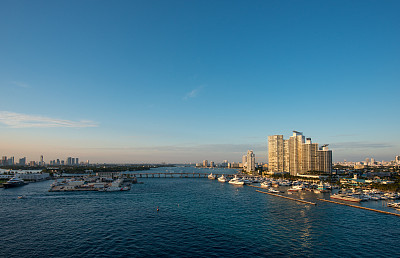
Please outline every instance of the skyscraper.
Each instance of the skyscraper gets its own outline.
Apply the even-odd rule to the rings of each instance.
[[[297,131],[293,131],[293,135],[289,138],[288,144],[289,152],[289,173],[292,175],[296,175],[301,173],[302,171],[302,146],[304,143],[304,137],[302,133]]]
[[[255,171],[255,155],[252,150],[248,150],[247,152],[246,159],[247,161],[246,172],[250,172]]]
[[[208,160],[203,160],[203,167],[208,167]]]
[[[317,143],[312,143],[311,138],[307,138],[307,142],[301,132],[293,131],[293,135],[288,140],[284,140],[282,135],[274,135],[268,137],[268,146],[269,170],[273,172],[288,172],[292,175],[295,175],[313,172],[320,172],[331,173],[332,169],[332,151],[327,148],[328,145],[324,145],[319,149]]]
[[[19,159],[19,165],[24,166],[26,165],[26,157]]]
[[[284,170],[284,142],[283,135],[271,135],[273,136],[268,136],[268,149],[269,169],[270,171],[279,172],[283,172]]]

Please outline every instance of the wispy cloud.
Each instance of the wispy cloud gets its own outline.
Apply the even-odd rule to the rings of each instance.
[[[85,120],[79,121],[74,121],[58,119],[48,117],[32,115],[23,114],[5,111],[0,111],[0,123],[4,124],[11,128],[40,128],[63,127],[77,128],[90,127],[96,127],[99,125],[92,121]]]
[[[15,86],[17,86],[21,88],[31,88],[31,87],[30,85],[23,82],[15,81],[11,81],[11,85],[12,84]]]
[[[195,89],[194,89],[186,94],[183,98],[185,100],[189,100],[189,99],[197,97],[199,93],[203,87],[201,86],[199,87]]]

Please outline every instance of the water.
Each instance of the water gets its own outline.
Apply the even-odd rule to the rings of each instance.
[[[320,203],[316,206],[299,203],[255,192],[254,188],[237,186],[201,178],[145,178],[138,180],[145,183],[133,185],[130,192],[73,192],[63,193],[47,192],[51,181],[30,184],[19,188],[0,190],[0,216],[2,223],[0,257],[46,257],[50,256],[63,257],[158,257],[162,256],[197,257],[290,256],[376,257],[399,256],[400,252],[399,241],[400,217],[388,215],[327,203]],[[194,172],[195,168],[162,168],[149,171]],[[316,197],[312,192],[290,196],[314,201]],[[382,202],[370,202],[369,205],[382,206]],[[17,195],[27,195],[26,199],[18,199]],[[231,174],[233,170],[224,170]]]

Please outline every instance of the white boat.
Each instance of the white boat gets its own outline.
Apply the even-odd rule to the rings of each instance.
[[[251,184],[252,182],[247,178],[243,178],[242,180],[244,183],[245,184]]]
[[[273,193],[279,193],[279,191],[271,188],[268,190],[268,192]]]
[[[214,174],[213,176],[212,172],[209,176],[208,174],[208,179],[215,180],[216,178]]]
[[[302,185],[296,185],[291,188],[287,190],[289,191],[287,192],[296,192],[300,191],[304,189],[304,186]]]
[[[236,176],[228,182],[231,184],[238,185],[244,185],[244,181],[240,179]]]
[[[217,179],[219,180],[217,181],[225,183],[227,180],[226,176],[225,178],[224,175],[221,176]]]
[[[259,185],[263,188],[268,188],[270,185],[270,183],[268,182],[263,182]]]

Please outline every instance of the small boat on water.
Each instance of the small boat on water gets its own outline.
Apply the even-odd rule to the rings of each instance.
[[[277,194],[278,192],[279,194],[279,191],[271,188],[268,190],[268,192]]]
[[[269,188],[270,184],[269,182],[263,182],[259,185],[263,188]]]
[[[212,174],[208,175],[208,179],[215,180],[216,178],[216,176],[211,173]]]
[[[218,176],[218,181],[221,182],[225,183],[227,180],[227,178],[223,175],[219,177]]]
[[[17,176],[14,177],[10,179],[10,180],[3,184],[3,186],[5,189],[10,188],[22,186],[27,184],[26,182]]]

